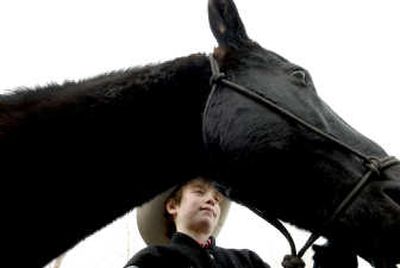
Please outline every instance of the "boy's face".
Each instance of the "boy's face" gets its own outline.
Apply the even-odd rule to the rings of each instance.
[[[221,211],[220,205],[223,199],[223,195],[216,190],[213,185],[201,179],[194,179],[182,187],[182,195],[180,203],[178,204],[171,200],[167,202],[166,209],[174,218],[177,231],[184,232],[193,232],[211,235],[217,225]]]

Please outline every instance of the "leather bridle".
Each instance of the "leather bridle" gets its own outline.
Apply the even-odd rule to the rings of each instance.
[[[219,86],[225,86],[263,106],[297,123],[318,135],[332,142],[342,148],[361,158],[367,170],[358,182],[337,207],[328,219],[322,226],[321,230],[323,230],[338,218],[343,213],[359,194],[363,188],[369,181],[373,174],[379,175],[386,169],[392,166],[400,164],[399,160],[392,156],[381,158],[368,156],[353,148],[344,143],[335,137],[312,125],[296,115],[267,98],[258,93],[227,79],[224,73],[220,72],[218,64],[213,55],[209,55],[209,59],[211,67],[212,75],[210,79],[211,90],[206,103],[203,115],[202,133],[204,143],[207,147],[207,137],[205,128],[208,110],[212,99],[215,92]],[[254,211],[270,223],[282,233],[288,241],[291,249],[291,255],[301,258],[309,248],[321,235],[320,232],[311,234],[309,238],[301,249],[297,252],[294,241],[289,232],[279,219],[272,217],[261,211]]]

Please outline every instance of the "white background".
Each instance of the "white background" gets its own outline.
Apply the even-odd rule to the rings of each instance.
[[[210,53],[216,44],[209,29],[206,8],[207,0],[147,0],[143,1],[113,0],[51,0],[5,0],[0,2],[0,90],[4,92],[23,86],[31,87],[48,83],[85,78],[105,72],[128,67],[158,62],[197,52]],[[399,95],[400,87],[400,42],[399,35],[400,21],[398,0],[338,0],[332,1],[310,0],[235,0],[250,37],[268,49],[276,52],[309,70],[320,95],[335,111],[354,127],[381,145],[389,154],[400,157]],[[134,214],[130,214],[84,242],[76,250],[67,254],[62,263],[61,268],[76,267],[121,267],[133,253],[144,246],[136,232]],[[279,267],[281,259],[289,250],[285,240],[278,232],[247,210],[234,206],[218,241],[219,245],[238,248],[251,248],[261,255],[273,267]],[[295,231],[299,248],[307,233]],[[363,262],[360,267],[369,267]]]

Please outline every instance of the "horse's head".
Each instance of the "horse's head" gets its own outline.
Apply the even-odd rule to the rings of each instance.
[[[213,54],[226,79],[249,90],[269,103],[265,103],[237,92],[229,84],[216,82],[217,86],[210,98],[205,112],[204,136],[218,171],[214,176],[234,182],[232,197],[238,200],[245,200],[247,206],[264,211],[313,232],[319,232],[330,239],[349,245],[361,256],[373,263],[383,260],[392,264],[400,261],[398,246],[400,239],[400,168],[397,163],[381,168],[375,161],[369,162],[370,156],[379,159],[388,157],[384,150],[348,125],[319,97],[309,74],[305,69],[262,47],[248,38],[235,6],[231,0],[209,0],[210,25],[219,45]],[[326,223],[340,204],[365,175],[371,173],[368,180],[349,204],[332,222]]]

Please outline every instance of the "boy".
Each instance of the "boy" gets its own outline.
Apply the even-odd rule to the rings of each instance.
[[[202,177],[196,178],[157,197],[138,209],[138,224],[141,235],[149,246],[136,254],[125,267],[130,268],[138,267],[143,268],[169,267],[174,268],[187,268],[191,267],[198,268],[214,267],[227,268],[270,268],[255,252],[245,249],[241,250],[221,248],[215,245],[215,237],[222,226],[229,208],[229,202],[224,196],[216,183]]]

